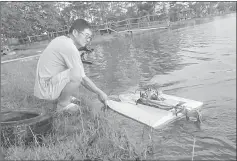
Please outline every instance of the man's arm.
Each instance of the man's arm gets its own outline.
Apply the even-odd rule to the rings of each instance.
[[[104,103],[107,108],[107,102],[108,98],[106,94],[95,85],[87,76],[83,76],[85,77],[82,77],[82,85],[92,92],[96,93],[97,94],[100,101]]]
[[[86,76],[82,78],[82,85],[92,92],[96,93],[97,95],[103,92],[90,80],[87,76]]]
[[[82,82],[80,83],[89,90],[97,94],[100,101],[104,103],[106,106],[107,99],[108,99],[106,94],[101,90],[86,76],[84,72],[84,68],[82,63],[80,54],[81,54],[77,49],[76,47],[72,47],[71,50],[67,56],[68,56],[68,66],[69,68],[73,68],[71,76],[72,75],[73,77],[80,78],[77,80]]]

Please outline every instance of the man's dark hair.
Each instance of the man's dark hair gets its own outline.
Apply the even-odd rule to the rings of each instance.
[[[79,31],[83,31],[85,29],[89,28],[90,30],[91,26],[90,25],[86,20],[82,19],[78,19],[74,21],[71,26],[69,30],[70,35],[72,33],[74,29]]]

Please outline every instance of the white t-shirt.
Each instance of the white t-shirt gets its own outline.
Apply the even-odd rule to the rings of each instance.
[[[53,77],[64,71],[68,69],[75,68],[79,69],[78,70],[79,75],[80,74],[82,78],[86,76],[85,74],[83,65],[81,59],[81,54],[80,52],[74,44],[73,40],[71,38],[64,36],[60,36],[51,41],[44,51],[43,52],[38,61],[36,73],[36,78],[35,82],[34,95],[39,98],[46,98],[49,92],[45,87],[45,83]]]

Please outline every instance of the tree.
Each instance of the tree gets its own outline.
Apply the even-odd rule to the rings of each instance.
[[[10,2],[1,2],[1,8],[2,24],[1,33],[8,37],[24,37],[27,35],[38,35],[47,32],[60,30],[66,28],[66,26],[70,26],[72,21],[77,18],[82,18],[88,20],[94,25],[103,24],[106,22],[111,22],[124,20],[128,18],[135,18],[144,16],[157,14],[157,19],[162,17],[163,20],[169,16],[171,21],[176,21],[183,17],[182,11],[191,10],[195,18],[196,17],[201,17],[218,12],[235,11],[236,9],[236,2],[165,2],[101,2],[93,1],[51,2],[35,1],[37,2]]]
[[[155,13],[155,6],[156,2],[144,2],[146,3],[142,2],[138,2],[137,5],[138,10],[138,14],[140,17],[145,16],[150,14],[151,15]]]
[[[54,7],[55,2],[4,2],[6,3],[2,3],[2,11],[1,9],[2,20],[3,32],[7,35],[11,37],[20,37],[18,36],[24,37],[27,35],[33,35],[40,34],[46,31],[48,30],[46,29],[52,28],[56,29],[61,27],[62,26],[59,22],[60,17],[57,11],[55,5]]]
[[[127,6],[126,4],[127,8],[127,10],[126,15],[130,18],[134,18],[138,17],[137,13],[137,9],[138,10],[135,2],[127,2]]]
[[[180,20],[180,12],[184,9],[184,5],[179,3],[174,2],[170,2],[170,6],[169,13],[170,21],[175,21]]]
[[[230,10],[232,11],[236,11],[236,2],[229,2],[230,4]]]

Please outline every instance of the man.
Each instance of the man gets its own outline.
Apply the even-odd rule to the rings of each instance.
[[[35,96],[41,99],[52,100],[57,100],[57,111],[67,110],[71,111],[75,111],[79,109],[79,106],[71,102],[72,97],[77,90],[78,92],[80,84],[81,84],[88,89],[93,92],[97,94],[100,101],[106,105],[106,102],[108,98],[106,94],[101,90],[86,76],[84,72],[84,68],[81,59],[81,53],[78,49],[85,46],[91,42],[92,38],[92,32],[90,26],[88,22],[82,19],[77,19],[72,25],[69,31],[69,37],[63,36],[58,37],[51,41],[44,51],[39,59],[37,66],[34,93]]]

